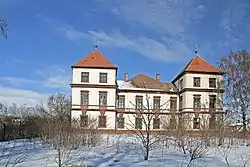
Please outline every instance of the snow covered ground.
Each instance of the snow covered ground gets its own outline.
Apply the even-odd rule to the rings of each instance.
[[[170,147],[164,147],[160,143],[150,154],[149,161],[144,161],[142,156],[140,147],[136,144],[136,140],[130,137],[124,136],[118,138],[118,136],[114,136],[107,138],[107,135],[100,146],[89,148],[82,148],[71,152],[64,157],[64,160],[68,166],[73,165],[83,165],[94,167],[105,167],[109,166],[122,167],[138,167],[142,166],[163,167],[176,167],[187,166],[189,159],[189,157]],[[15,166],[22,167],[42,167],[40,166],[56,167],[57,152],[47,146],[43,145],[37,140],[14,140],[16,141],[2,142],[0,144],[0,166],[3,167],[9,162],[8,166],[12,166],[12,163],[16,161],[21,161]],[[218,150],[218,148],[209,148],[209,152],[203,157],[196,160],[193,166],[200,167],[227,167],[226,162],[222,155],[229,153],[228,160],[231,167],[243,167],[248,158],[250,158],[250,147],[245,146],[235,145],[230,149],[226,148]],[[250,160],[245,166],[250,166]]]

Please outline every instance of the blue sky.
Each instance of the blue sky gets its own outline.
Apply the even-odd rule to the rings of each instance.
[[[156,73],[160,73],[162,81],[171,81],[186,64],[191,60],[194,55],[195,46],[199,44],[199,54],[208,61],[215,65],[224,56],[228,55],[230,50],[249,49],[250,27],[250,2],[246,0],[213,0],[209,1],[191,0],[119,0],[39,0],[0,0],[0,10],[9,23],[9,36],[7,40],[0,38],[0,101],[34,104],[45,100],[50,93],[61,92],[70,93],[71,65],[93,50],[96,39],[100,45],[99,50],[112,62],[119,67],[118,78],[122,78],[125,71],[132,77],[139,73],[144,73],[154,77]]]

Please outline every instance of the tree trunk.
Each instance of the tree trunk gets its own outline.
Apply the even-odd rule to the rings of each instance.
[[[246,124],[246,114],[244,111],[242,115],[243,131],[243,135],[245,136],[247,131]]]

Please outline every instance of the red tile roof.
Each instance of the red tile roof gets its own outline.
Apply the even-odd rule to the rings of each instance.
[[[197,72],[206,73],[210,74],[208,73],[219,74],[223,74],[222,72],[211,64],[206,61],[202,58],[198,56],[195,56],[186,66],[174,79],[172,82],[172,83],[176,81],[179,77],[181,77],[184,72],[195,72],[193,73]]]
[[[108,68],[112,68],[116,69],[117,67],[108,60],[102,53],[97,50],[95,50],[93,51],[79,61],[73,65],[71,66],[74,67],[89,67],[89,68],[93,67]]]
[[[139,74],[137,75],[130,80],[131,84],[138,88],[155,89],[161,89],[167,91],[169,91],[171,88],[175,89],[175,87],[170,83],[157,81],[157,80],[150,77],[144,74]]]
[[[212,65],[210,64],[202,58],[198,56],[195,56],[188,64],[184,69],[184,71],[202,72],[206,72],[210,73],[211,72],[216,73],[220,73],[220,71]]]

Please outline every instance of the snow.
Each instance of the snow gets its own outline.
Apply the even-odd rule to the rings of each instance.
[[[118,89],[123,90],[145,90],[145,88],[138,88],[131,84],[131,82],[129,81],[126,82],[122,80],[117,80]],[[156,91],[164,91],[161,89],[147,89],[147,91],[151,91],[149,90]]]
[[[136,139],[131,136],[121,135],[119,136],[103,136],[103,139],[100,145],[92,148],[88,147],[78,149],[73,151],[70,155],[69,161],[66,163],[72,165],[88,165],[92,167],[104,167],[108,166],[123,167],[138,167],[142,166],[163,167],[176,167],[187,166],[188,160],[189,160],[188,156],[171,147],[164,147],[162,143],[160,143],[152,150],[148,161],[144,161],[139,144]],[[13,140],[15,141],[0,142],[0,166],[4,166],[9,158],[11,163],[21,156],[25,156],[23,162],[17,164],[16,166],[21,167],[23,166],[28,167],[40,167],[44,166],[53,167],[57,167],[56,161],[57,151],[43,144],[38,140]],[[194,166],[201,167],[228,167],[222,155],[228,153],[228,159],[231,166],[243,166],[243,164],[250,156],[250,148],[244,145],[239,142],[229,149],[228,147],[218,149],[213,147],[209,148],[209,152],[203,157],[196,160]],[[246,166],[250,166],[250,162]],[[9,154],[11,156],[5,156]],[[10,162],[9,166],[11,166]]]
[[[135,88],[131,83],[129,80],[128,82],[121,80],[117,80],[118,88],[120,89],[124,89]]]

